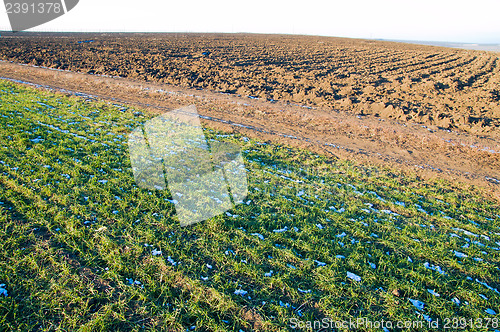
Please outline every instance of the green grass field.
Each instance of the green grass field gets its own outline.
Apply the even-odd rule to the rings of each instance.
[[[0,283],[8,295],[0,293],[0,331],[214,331],[289,330],[294,326],[307,328],[309,322],[328,318],[334,321],[365,318],[371,321],[422,321],[426,330],[430,320],[443,329],[445,324],[466,324],[469,331],[500,331],[500,207],[478,188],[437,180],[431,181],[390,169],[333,159],[308,152],[205,129],[207,139],[237,143],[242,148],[249,177],[249,194],[245,201],[227,213],[189,227],[181,228],[168,191],[150,191],[136,187],[128,157],[127,134],[155,115],[137,114],[132,108],[59,95],[0,81]],[[383,330],[372,326],[359,326],[359,330]]]

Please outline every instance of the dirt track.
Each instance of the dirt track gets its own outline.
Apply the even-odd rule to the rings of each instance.
[[[285,101],[318,107],[324,110],[343,110],[348,112],[413,123],[498,137],[500,133],[500,65],[499,54],[495,53],[376,41],[322,37],[298,36],[227,34],[20,34],[4,34],[0,40],[0,59],[86,73],[117,76],[184,87],[198,88],[237,95],[258,97],[263,99]]]
[[[471,134],[450,132],[443,130],[431,130],[418,125],[402,124],[395,121],[353,115],[348,112],[325,111],[278,102],[240,97],[203,90],[182,88],[164,84],[151,83],[121,78],[113,78],[66,71],[59,71],[5,62],[0,62],[0,76],[40,84],[63,93],[72,94],[78,92],[118,102],[141,106],[155,112],[160,112],[191,104],[197,105],[200,114],[205,117],[210,126],[230,131],[238,131],[248,136],[306,148],[332,156],[354,160],[360,163],[390,164],[400,168],[419,172],[422,176],[439,176],[454,180],[463,180],[489,187],[497,192],[500,184],[500,141],[493,138],[480,138]]]

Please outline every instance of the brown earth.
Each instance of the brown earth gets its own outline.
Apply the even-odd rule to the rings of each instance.
[[[496,195],[500,192],[500,139],[444,130],[435,130],[415,124],[403,124],[394,120],[354,115],[349,112],[323,110],[299,106],[279,101],[272,102],[265,100],[212,92],[207,90],[187,88],[128,79],[107,77],[28,66],[4,61],[0,63],[0,77],[41,84],[38,88],[54,90],[59,93],[108,100],[113,103],[121,103],[135,105],[157,113],[192,104],[196,105],[204,123],[210,126],[232,132],[239,132],[250,137],[305,148],[331,156],[351,160],[360,165],[369,164],[389,165],[403,171],[415,172],[424,178],[437,177],[480,185]]]
[[[2,33],[0,40],[0,59],[35,65],[94,74],[117,76],[151,82],[165,83],[183,87],[197,88],[236,95],[257,97],[267,100],[278,100],[316,107],[326,111],[342,110],[357,114],[397,120],[406,123],[420,123],[435,129],[442,128],[498,137],[500,133],[500,54],[487,52],[378,41],[325,37],[277,35],[222,34],[64,34]]]

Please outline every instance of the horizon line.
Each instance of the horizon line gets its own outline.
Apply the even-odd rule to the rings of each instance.
[[[350,39],[367,40],[382,41],[406,43],[431,43],[448,44],[468,46],[476,45],[481,46],[500,46],[500,40],[496,42],[490,42],[486,43],[482,42],[471,42],[459,41],[437,40],[413,39],[398,39],[375,37],[354,37],[316,34],[296,33],[276,33],[272,32],[268,33],[262,32],[248,32],[242,31],[238,32],[216,31],[209,32],[203,31],[121,31],[105,31],[101,30],[91,31],[70,31],[52,30],[34,31],[26,30],[22,31],[0,30],[0,36],[5,33],[16,34],[35,34],[40,33],[79,34],[142,34],[204,34],[208,35],[213,34],[242,35],[242,34],[251,35],[273,35],[278,36],[282,35],[291,36],[297,36],[320,37],[329,38]],[[439,47],[444,45],[435,45]]]

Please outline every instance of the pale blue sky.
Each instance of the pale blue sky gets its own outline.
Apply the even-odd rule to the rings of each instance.
[[[253,1],[218,0],[190,0],[176,1],[142,0],[138,1],[124,0],[80,0],[79,4],[66,15],[36,28],[30,31],[143,31],[178,32],[239,32],[303,34],[348,37],[483,43],[500,43],[500,0],[478,0],[474,1],[450,0],[367,0],[333,1],[318,0],[288,1],[257,0]],[[0,30],[11,30],[4,8],[0,14]]]

